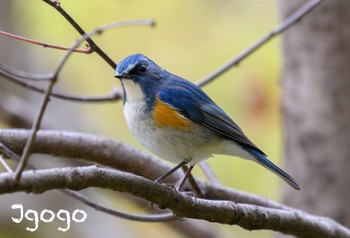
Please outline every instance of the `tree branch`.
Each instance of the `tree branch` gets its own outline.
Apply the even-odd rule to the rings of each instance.
[[[236,66],[243,60],[249,56],[269,41],[286,30],[301,19],[303,17],[318,5],[325,0],[310,0],[307,2],[282,22],[273,30],[262,37],[256,42],[249,47],[239,55],[233,58],[203,79],[196,83],[198,84],[196,85],[203,86],[207,84],[227,71],[233,67]]]
[[[0,31],[0,35],[4,35],[11,38],[22,41],[37,45],[42,46],[45,48],[51,48],[59,50],[63,50],[66,51],[70,49],[65,47],[64,47],[46,43],[41,41],[36,40],[20,36],[6,32],[2,31]],[[74,52],[81,53],[89,54],[93,52],[87,44],[87,48],[85,49],[75,49]]]
[[[70,24],[72,26],[78,31],[81,36],[87,35],[86,34],[86,33],[76,21],[62,8],[60,2],[55,0],[42,0],[46,3],[57,10]],[[91,49],[97,53],[107,63],[114,69],[116,68],[116,63],[100,48],[99,47],[90,37],[87,37],[86,40],[88,43]]]
[[[75,159],[81,159],[131,173],[143,176],[144,177],[153,180],[171,169],[173,167],[165,162],[155,158],[145,153],[119,141],[80,133],[56,131],[41,131],[37,132],[36,142],[31,153],[39,153]],[[234,190],[218,185],[212,185],[196,178],[201,190],[204,194],[206,198],[216,200],[230,200],[240,203],[244,203],[279,209],[290,210],[296,211],[294,209],[264,198],[260,196]],[[29,130],[4,129],[0,129],[0,142],[13,151],[19,154],[23,149],[26,141],[29,135]],[[182,179],[183,174],[178,171],[168,178],[165,182],[174,183]]]
[[[0,75],[4,76],[4,78],[9,80],[9,81],[31,90],[35,92],[44,93],[45,89],[39,86],[29,83],[28,80],[39,81],[48,81],[53,75],[52,73],[42,74],[36,74],[19,71],[8,66],[4,64],[0,63]],[[117,101],[122,98],[122,94],[119,89],[115,88],[110,94],[102,96],[77,96],[53,91],[51,94],[52,97],[55,97],[60,99],[78,102],[104,102]]]
[[[97,210],[119,218],[137,221],[144,222],[159,222],[174,221],[179,219],[175,214],[171,212],[149,215],[132,214],[118,211],[99,204],[89,199],[77,192],[72,190],[66,189],[60,189],[59,191]],[[207,227],[203,227],[196,223],[197,222],[187,221],[186,223],[178,222],[166,223],[170,226],[174,228],[178,232],[183,234],[187,237],[198,238],[213,238],[217,237],[216,233],[212,231]],[[0,144],[0,154],[3,153],[7,158],[10,158],[16,161],[20,161],[20,157],[1,143]],[[138,199],[133,201],[140,206],[145,204]],[[6,167],[7,165],[0,155],[0,162]],[[33,170],[37,169],[28,163],[27,168]],[[12,170],[10,168],[6,171],[12,173]]]
[[[144,222],[164,222],[177,220],[177,217],[172,213],[165,213],[161,214],[149,215],[131,214],[122,212],[103,206],[92,201],[87,198],[79,193],[76,192],[71,190],[65,189],[64,189],[59,190],[63,193],[68,195],[95,209],[117,217],[129,220]]]
[[[8,165],[4,159],[2,155],[0,155],[0,164],[4,167],[6,171],[12,173],[13,171],[12,170]]]
[[[129,193],[157,204],[162,207],[166,207],[172,210],[180,217],[199,219],[225,224],[236,225],[248,230],[254,230],[267,229],[277,231],[302,237],[350,237],[350,231],[344,227],[330,219],[323,217],[310,215],[302,212],[290,211],[259,207],[254,205],[238,204],[228,201],[214,201],[191,197],[177,191],[170,187],[156,183],[142,177],[119,171],[93,166],[88,167],[60,168],[31,171],[24,171],[22,183],[14,186],[11,182],[11,173],[4,173],[0,174],[0,194],[24,191],[28,193],[41,193],[53,189],[67,189],[78,190],[90,187],[108,188],[116,191]]]
[[[13,174],[13,181],[18,183],[20,181],[22,172],[26,166],[28,160],[31,152],[31,148],[33,147],[37,131],[39,130],[44,113],[48,104],[51,92],[57,80],[56,74],[55,76],[51,78],[48,84],[44,94],[37,114],[34,122],[32,126],[32,129],[25,146],[22,154],[21,159]]]

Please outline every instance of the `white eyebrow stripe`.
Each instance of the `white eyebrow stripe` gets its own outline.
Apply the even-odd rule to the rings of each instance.
[[[128,67],[127,68],[123,70],[124,71],[120,73],[128,74],[136,65],[136,63],[128,65]]]

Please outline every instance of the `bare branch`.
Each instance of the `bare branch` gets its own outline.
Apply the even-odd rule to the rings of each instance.
[[[75,41],[69,50],[60,62],[57,67],[55,71],[55,75],[56,75],[60,72],[67,60],[76,48],[85,40],[89,42],[90,44],[91,37],[97,34],[100,34],[105,31],[110,29],[115,28],[133,25],[140,26],[138,25],[154,26],[155,24],[153,20],[131,20],[129,21],[125,21],[112,23],[102,26],[98,27],[87,33],[84,33],[81,38]],[[59,4],[56,4],[57,9],[62,9]],[[95,50],[100,48],[98,48],[96,44],[95,46],[96,46]]]
[[[107,166],[120,170],[140,175],[153,180],[171,169],[173,167],[165,162],[155,158],[128,145],[118,141],[90,135],[78,133],[57,131],[41,131],[37,132],[36,142],[33,148],[32,152],[76,159],[81,159]],[[262,197],[255,195],[226,188],[218,185],[214,186],[196,178],[201,190],[204,194],[206,198],[220,200],[230,200],[241,203],[253,204],[266,207],[289,210],[293,209]],[[22,151],[29,134],[29,130],[4,129],[0,129],[0,142],[16,153],[20,153]],[[165,181],[173,184],[181,179],[183,174],[177,171]]]
[[[47,104],[48,104],[50,95],[53,87],[57,80],[57,79],[58,78],[55,77],[51,78],[49,83],[44,94],[40,107],[35,120],[32,127],[30,136],[29,137],[25,146],[22,154],[21,159],[14,173],[13,174],[13,181],[17,183],[20,181],[22,172],[26,166],[29,156],[35,140],[36,134],[39,129]]]
[[[304,16],[318,5],[325,0],[310,0],[303,5],[303,6],[298,9],[291,15],[281,23],[273,30],[269,33],[265,35],[240,54],[229,61],[218,69],[213,72],[203,79],[196,83],[198,84],[196,85],[203,86],[207,84],[233,67],[238,65],[239,63],[265,44],[272,39],[286,30],[291,26],[297,22]]]
[[[60,189],[59,191],[95,209],[119,218],[136,221],[147,222],[163,222],[176,220],[179,218],[172,213],[167,213],[151,215],[147,215],[131,214],[122,212],[112,209],[106,207],[96,203],[90,200],[77,192],[71,190],[65,189]],[[0,142],[0,152],[9,158],[15,161],[20,161],[21,158],[16,154]],[[12,173],[13,171],[10,169],[0,154],[0,161],[8,172]],[[27,168],[32,170],[36,170],[36,168],[28,163]]]
[[[52,73],[42,74],[40,74],[36,73],[36,74],[20,71],[12,68],[2,63],[0,63],[0,75],[2,75],[8,78],[9,79],[15,78],[18,79],[24,79],[36,81],[48,81],[53,76]]]
[[[12,173],[13,172],[11,168],[10,168],[1,154],[0,155],[0,164],[4,167],[7,172]]]
[[[131,214],[122,212],[106,207],[95,202],[87,198],[79,193],[78,192],[66,189],[60,189],[59,191],[97,210],[111,215],[116,217],[135,221],[148,222],[164,222],[178,220],[178,218],[175,214],[171,212],[161,214],[147,215]],[[209,230],[202,227],[198,227],[196,223],[190,221],[186,223],[167,223],[171,226],[174,227],[177,231],[182,233],[186,236],[196,238],[194,237],[203,238],[208,237],[212,238],[216,237],[215,233],[214,233]],[[16,161],[20,161],[20,157],[12,151],[2,144],[0,142],[0,154],[3,153],[6,156]],[[27,167],[30,169],[36,169],[28,163]],[[13,172],[10,168],[7,172]],[[2,162],[1,154],[0,156],[0,162]]]
[[[0,194],[22,191],[33,193],[42,193],[49,190],[66,188],[67,189],[78,190],[90,187],[95,187],[106,188],[122,192],[129,193],[157,204],[162,207],[166,207],[172,210],[180,217],[199,219],[225,224],[236,225],[248,230],[256,230],[265,229],[277,231],[302,237],[350,237],[350,230],[330,219],[324,217],[311,215],[301,212],[273,209],[244,204],[239,204],[227,201],[216,201],[194,198],[178,192],[167,186],[159,184],[144,178],[127,173],[111,169],[99,168],[95,166],[87,167],[65,168],[59,168],[24,172],[21,184],[14,186],[11,182],[11,173],[4,173],[0,174]]]
[[[117,22],[98,27],[85,35],[79,40],[75,42],[68,52],[60,62],[55,71],[55,73],[39,74],[33,74],[16,70],[4,64],[0,64],[0,75],[2,75],[6,78],[17,84],[30,89],[37,92],[45,92],[45,90],[40,87],[34,85],[24,81],[21,79],[36,80],[34,81],[43,80],[49,80],[55,77],[55,75],[59,72],[70,55],[75,49],[83,41],[89,39],[92,35],[99,34],[107,30],[114,28],[129,26],[154,26],[155,24],[153,20],[146,19],[144,20],[132,20]],[[103,96],[90,97],[68,95],[63,93],[53,92],[50,94],[53,96],[62,99],[80,102],[94,102],[115,101],[119,100],[123,96],[118,90],[114,90],[111,94]]]
[[[54,91],[51,94],[52,97],[75,102],[111,102],[120,100],[122,98],[122,94],[120,90],[116,88],[114,88],[112,92],[110,94],[98,96],[80,96],[72,95],[60,92]],[[0,75],[6,76],[4,78],[8,79],[12,82],[29,89],[35,92],[44,93],[45,89],[39,86],[32,84],[21,79],[21,78],[14,75],[10,75],[4,72],[1,67],[4,65],[0,65]],[[32,79],[35,78],[41,78],[38,80],[46,80],[50,78],[51,74],[50,75],[42,74],[37,75],[31,74],[32,75]],[[11,68],[7,66],[9,70]]]
[[[0,31],[0,34],[14,39],[19,40],[33,44],[37,45],[42,46],[45,48],[51,48],[59,50],[63,50],[66,51],[70,49],[65,47],[64,47],[46,43],[28,38],[9,33],[8,32]],[[74,52],[81,53],[89,54],[93,52],[92,51],[88,44],[86,49],[75,49]]]
[[[144,222],[164,222],[178,220],[178,217],[172,213],[173,212],[168,213],[149,215],[131,214],[122,212],[112,209],[106,207],[91,201],[84,196],[74,191],[66,189],[65,190],[61,189],[60,191],[80,201],[89,206],[94,208],[99,211],[121,218],[129,220]]]
[[[199,164],[199,166],[204,173],[212,184],[215,185],[221,185],[221,184],[216,176],[214,172],[208,163],[209,162],[203,161],[202,160]]]
[[[60,3],[58,1],[52,0],[42,0],[57,10],[70,24],[72,26],[78,31],[81,36],[85,35],[86,33],[74,19],[62,8]],[[105,60],[114,70],[116,66],[116,64],[104,51],[103,52],[89,36],[86,40],[90,46],[91,49],[101,56],[101,58]]]

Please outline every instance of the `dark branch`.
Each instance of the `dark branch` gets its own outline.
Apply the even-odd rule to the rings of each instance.
[[[93,166],[85,167],[50,169],[24,172],[21,184],[14,186],[11,182],[11,173],[4,173],[0,174],[0,194],[22,191],[33,193],[42,193],[49,190],[62,188],[76,190],[92,187],[106,188],[122,192],[129,193],[157,204],[162,207],[166,207],[172,210],[180,217],[200,219],[223,224],[237,225],[248,230],[258,230],[265,229],[277,231],[302,237],[350,237],[350,231],[344,227],[330,219],[323,217],[311,215],[301,212],[273,209],[244,204],[239,204],[228,201],[216,201],[194,198],[178,192],[168,186],[159,184],[144,178],[127,173],[110,169],[100,168]]]
[[[22,154],[21,159],[13,174],[13,181],[17,183],[21,180],[21,175],[26,166],[28,160],[31,153],[31,150],[34,144],[37,131],[39,130],[44,113],[48,104],[51,92],[57,80],[56,76],[52,77],[54,78],[51,78],[44,93],[41,103],[30,133]]]
[[[52,73],[46,74],[30,74],[26,73],[22,75],[17,71],[10,67],[0,63],[0,75],[4,76],[5,79],[9,79],[11,83],[12,82],[21,86],[29,89],[35,92],[44,93],[45,89],[39,86],[30,83],[22,79],[23,78],[33,80],[48,80],[52,77]],[[52,97],[75,102],[110,102],[117,101],[122,98],[122,94],[119,89],[114,89],[113,92],[107,95],[97,96],[80,96],[72,95],[60,92],[53,91],[51,94]]]
[[[77,192],[67,189],[60,189],[59,191],[97,210],[111,215],[116,217],[125,219],[129,220],[145,222],[160,222],[173,221],[179,219],[172,213],[165,213],[161,214],[149,215],[131,214],[118,211],[104,206],[96,203],[82,195]],[[0,153],[4,155],[8,158],[18,162],[22,159],[19,156],[4,145],[0,142]],[[7,172],[12,173],[13,171],[8,166],[1,155],[0,156],[0,163],[3,165]],[[28,163],[26,168],[32,170],[37,170],[36,168]]]
[[[59,5],[56,1],[48,0],[42,0],[54,8],[79,32],[79,34],[82,36],[86,35],[86,33],[74,19],[62,8],[60,4]],[[105,60],[113,69],[113,71],[116,67],[116,64],[105,52],[101,50],[97,44],[89,37],[86,40],[88,43],[91,49],[101,56],[101,58]]]
[[[94,202],[85,197],[79,193],[76,192],[71,190],[65,189],[61,189],[60,191],[68,195],[69,196],[74,198],[91,207],[92,207],[97,210],[117,217],[129,220],[144,222],[164,222],[178,220],[177,216],[176,216],[172,213],[168,213],[149,215],[133,214],[121,212],[101,205]]]

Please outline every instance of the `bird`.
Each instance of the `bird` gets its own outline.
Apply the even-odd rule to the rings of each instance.
[[[184,178],[178,189],[180,189],[196,164],[217,154],[223,154],[238,157],[256,162],[280,177],[289,185],[299,191],[300,187],[293,178],[269,160],[264,152],[257,147],[243,132],[241,128],[198,86],[187,80],[171,73],[162,68],[143,54],[133,54],[121,60],[116,66],[115,77],[120,80],[123,91],[123,109],[128,128],[139,142],[144,147],[161,158],[177,164],[174,168],[154,181],[160,182],[178,169],[189,166]]]

